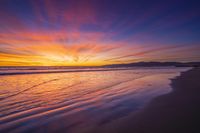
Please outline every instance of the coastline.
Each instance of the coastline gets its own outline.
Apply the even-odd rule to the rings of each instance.
[[[173,91],[167,94],[162,95],[155,98],[143,109],[137,112],[119,120],[99,128],[97,132],[102,133],[158,133],[200,133],[199,127],[200,109],[199,104],[200,106],[200,68],[193,68],[193,69],[180,73],[182,74],[174,79],[171,79],[171,84]]]

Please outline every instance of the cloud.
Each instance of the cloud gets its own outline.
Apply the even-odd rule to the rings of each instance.
[[[128,63],[134,61],[161,60],[188,60],[194,59],[198,60],[199,53],[198,49],[200,42],[198,34],[199,25],[198,18],[198,5],[190,3],[191,7],[184,2],[181,5],[177,2],[155,2],[148,2],[130,1],[126,2],[122,1],[111,2],[113,1],[75,0],[20,0],[19,3],[8,1],[0,1],[0,65],[11,64],[21,65],[25,64],[32,65],[99,65],[115,63]],[[185,8],[176,8],[178,4]]]

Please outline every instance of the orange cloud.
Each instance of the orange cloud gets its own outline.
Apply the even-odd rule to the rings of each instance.
[[[17,65],[21,63],[27,65],[35,65],[33,64],[42,65],[97,65],[106,64],[102,56],[102,55],[106,56],[110,52],[115,49],[119,48],[119,44],[106,43],[100,41],[103,35],[100,33],[84,33],[78,32],[66,33],[68,32],[62,33],[63,32],[48,33],[41,31],[41,33],[25,32],[21,32],[13,34],[9,33],[0,34],[1,39],[0,40],[1,45],[0,48],[0,57],[1,65],[3,65],[10,61],[10,64],[16,64]],[[98,61],[96,60],[98,57]]]

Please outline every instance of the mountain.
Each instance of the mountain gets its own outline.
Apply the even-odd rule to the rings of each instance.
[[[200,62],[188,62],[184,63],[180,62],[135,62],[137,63],[122,64],[117,64],[105,65],[102,67],[165,67],[169,66],[182,67],[200,67]]]

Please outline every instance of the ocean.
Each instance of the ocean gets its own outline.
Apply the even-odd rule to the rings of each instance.
[[[0,132],[56,132],[63,129],[67,132],[85,132],[92,129],[109,123],[127,116],[141,109],[150,102],[150,100],[160,95],[168,93],[173,90],[170,86],[171,80],[177,76],[182,72],[191,68],[161,67],[149,67],[121,68],[83,68],[47,67],[0,67]]]

